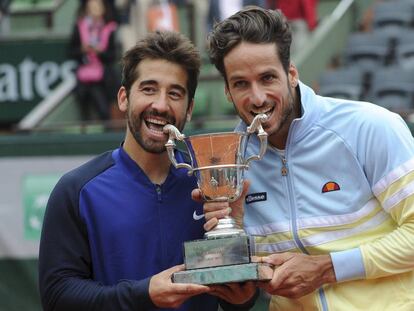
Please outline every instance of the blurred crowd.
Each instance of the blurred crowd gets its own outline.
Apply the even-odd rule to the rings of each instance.
[[[216,0],[109,0],[81,0],[69,47],[70,57],[77,61],[78,67],[76,74],[77,78],[76,94],[83,120],[98,119],[102,121],[112,119],[116,113],[116,92],[120,83],[113,77],[120,77],[116,72],[116,65],[120,55],[134,45],[136,41],[148,32],[159,30],[172,30],[185,33],[197,44],[203,53],[206,35],[213,27],[215,22],[223,19],[231,15],[247,5],[255,5],[263,7],[282,10],[290,21],[294,35],[292,50],[293,55],[305,42],[309,34],[317,26],[317,0],[228,0],[224,1]],[[187,12],[192,31],[185,30],[181,24],[180,12]],[[194,28],[198,24],[197,39],[194,35]]]
[[[119,63],[122,54],[130,48],[148,32],[159,30],[171,30],[182,32],[192,40],[201,52],[204,64],[208,64],[206,49],[206,39],[209,32],[213,29],[215,22],[223,20],[249,4],[272,9],[280,9],[288,19],[293,33],[291,52],[292,56],[303,50],[306,43],[319,22],[318,10],[318,0],[81,0],[72,4],[79,5],[73,27],[68,50],[68,58],[76,60],[77,66],[76,72],[77,84],[74,92],[78,103],[81,116],[84,121],[95,120],[105,121],[123,118],[116,105],[116,96],[121,82]],[[386,74],[391,76],[395,66],[406,69],[412,68],[412,41],[412,0],[375,0],[370,9],[366,11],[357,27],[361,30],[350,36],[343,53],[332,60],[332,70],[321,78],[317,90],[323,95],[346,96],[361,100],[374,100],[378,83],[385,84],[380,68],[391,72]],[[14,5],[19,1],[34,4],[58,0],[0,0],[0,35],[8,33],[10,29]],[[406,104],[403,110],[411,111],[411,104]],[[407,96],[406,103],[411,102],[411,90]],[[394,78],[390,78],[390,83],[394,83]]]
[[[68,46],[68,58],[75,60],[77,64],[76,73],[77,83],[74,91],[81,117],[83,121],[97,120],[106,121],[123,118],[120,114],[116,104],[117,91],[120,85],[120,76],[119,60],[122,54],[130,48],[148,32],[159,30],[173,30],[183,33],[193,41],[200,51],[206,63],[206,39],[215,22],[223,20],[248,5],[254,5],[266,8],[279,9],[284,13],[289,20],[294,33],[291,54],[298,52],[318,23],[317,10],[317,0],[79,0]],[[12,28],[13,9],[23,5],[34,6],[46,3],[46,0],[0,0],[0,37],[9,35],[13,33]],[[53,0],[49,0],[52,5]]]
[[[219,0],[112,0],[110,5],[115,11],[120,27],[120,36],[124,49],[133,45],[138,38],[148,31],[152,31],[157,29],[182,30],[179,19],[178,12],[180,8],[186,8],[193,11],[197,10],[201,12],[196,18],[196,24],[202,24],[202,28],[203,38],[212,28],[215,21],[219,21],[233,14],[242,8],[248,5],[255,5],[267,8],[280,9],[287,17],[290,21],[294,32],[300,32],[303,37],[317,26],[317,5],[318,0],[225,0],[227,1]]]

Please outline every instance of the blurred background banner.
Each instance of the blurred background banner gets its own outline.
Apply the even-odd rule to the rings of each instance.
[[[42,173],[40,174],[26,173],[22,181],[22,191],[21,196],[23,200],[24,225],[24,239],[27,241],[39,241],[41,235],[42,223],[47,202],[51,192],[59,179],[60,175],[56,174],[46,174]],[[13,256],[12,252],[8,253],[6,249],[6,256]]]
[[[48,96],[63,80],[72,78],[74,74],[75,62],[67,58],[67,39],[59,38],[37,38],[21,40],[10,38],[1,41],[0,58],[0,122],[16,122],[20,120],[42,100]]]

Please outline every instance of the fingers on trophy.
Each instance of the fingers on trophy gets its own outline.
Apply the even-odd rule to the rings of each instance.
[[[239,198],[243,189],[243,180],[244,170],[248,169],[250,161],[259,160],[264,156],[267,146],[267,134],[263,129],[262,125],[267,119],[266,114],[258,114],[244,132],[227,132],[196,135],[186,137],[175,127],[169,124],[164,127],[164,132],[169,134],[169,139],[165,145],[170,160],[175,167],[187,169],[189,175],[194,174],[205,201],[224,201],[233,202]],[[261,270],[265,269],[261,263],[252,263],[250,251],[250,240],[244,230],[238,226],[230,215],[218,220],[217,226],[210,231],[206,232],[204,240],[189,241],[184,243],[184,258],[186,270],[173,274],[173,282],[208,284],[214,284],[268,279]],[[186,163],[177,163],[174,153],[176,147],[175,140],[184,142],[191,158],[191,165]],[[258,154],[245,158],[245,153],[250,135],[255,133],[260,141],[260,148]]]

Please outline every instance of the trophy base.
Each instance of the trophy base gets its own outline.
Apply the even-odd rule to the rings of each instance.
[[[212,268],[220,266],[227,266],[243,264],[247,264],[251,262],[250,258],[249,243],[249,237],[245,235],[243,236],[231,236],[222,238],[212,239],[196,240],[184,242],[184,259],[186,270],[190,270],[206,268]]]
[[[262,263],[250,263],[246,264],[214,267],[182,271],[174,273],[172,277],[172,283],[189,283],[205,285],[219,284],[250,281],[267,281],[272,279],[273,269],[268,264]]]

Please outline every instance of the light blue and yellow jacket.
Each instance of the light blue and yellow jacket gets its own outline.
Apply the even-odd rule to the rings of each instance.
[[[248,233],[256,236],[254,250],[260,255],[282,252],[301,252],[313,255],[330,254],[338,283],[324,286],[315,292],[296,300],[273,296],[270,303],[270,310],[345,310],[414,310],[414,140],[404,121],[399,116],[373,104],[322,97],[300,82],[302,116],[291,123],[285,150],[281,151],[269,146],[263,159],[252,162],[245,176],[251,183],[245,206],[244,226]],[[252,135],[246,153],[257,154],[260,142]],[[245,131],[246,125],[242,122],[235,130]]]

